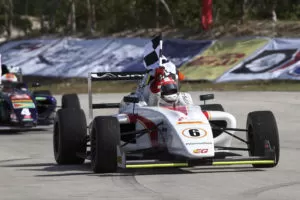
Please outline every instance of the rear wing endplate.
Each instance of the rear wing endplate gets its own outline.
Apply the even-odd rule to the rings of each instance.
[[[88,74],[88,91],[89,111],[89,117],[92,121],[93,117],[93,109],[112,108],[117,108],[119,107],[119,103],[103,103],[93,104],[92,97],[92,82],[97,81],[114,81],[129,80],[127,81],[134,80],[142,80],[146,72],[99,72],[101,73],[96,72],[92,72]]]

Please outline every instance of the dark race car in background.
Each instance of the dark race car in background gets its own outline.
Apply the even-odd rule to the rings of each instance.
[[[22,75],[20,71],[14,71],[14,74],[18,75],[18,82],[2,82],[1,86],[0,97],[0,130],[12,129],[31,128],[37,127],[38,128],[44,128],[41,126],[53,124],[54,119],[56,110],[56,99],[52,95],[50,91],[46,90],[41,90],[29,91],[28,87],[26,83],[22,82]],[[35,88],[41,86],[37,82],[31,85]]]
[[[16,91],[8,92],[1,92],[0,95],[0,122],[2,126],[24,127],[33,127],[37,125],[37,120],[38,116],[35,102],[31,95],[25,92],[14,90]]]
[[[38,125],[48,125],[53,124],[53,120],[55,116],[56,104],[56,100],[49,91],[35,91],[31,93],[30,91],[18,88],[19,87],[9,86],[5,86],[2,88],[2,92],[0,92],[0,125],[4,126],[23,127],[35,127]]]

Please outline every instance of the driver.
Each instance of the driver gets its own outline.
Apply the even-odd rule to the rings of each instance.
[[[14,83],[18,82],[17,76],[15,74],[11,73],[8,73],[4,74],[1,78],[3,82],[16,82]]]
[[[21,90],[23,91],[27,91],[28,89],[27,85],[25,83],[19,82],[17,76],[13,73],[6,73],[1,77],[3,86],[2,90],[7,92],[12,90],[15,89]]]
[[[11,73],[7,73],[1,76],[2,81],[1,90],[4,92],[12,92],[13,90],[14,84],[17,84],[18,80],[15,74]]]
[[[149,106],[157,106],[161,99],[167,103],[178,103],[182,105],[192,104],[192,99],[187,93],[178,93],[178,83],[184,79],[184,75],[178,71],[174,63],[168,60],[165,56],[161,54],[161,48],[158,54],[158,38],[154,38],[151,42],[146,45],[144,53],[144,65],[147,70],[147,73],[143,79],[138,89],[137,93],[139,93],[141,97],[141,100],[145,102]],[[161,62],[158,60],[161,59]],[[160,38],[160,42],[162,42]]]
[[[178,81],[182,80],[179,78],[177,74],[175,74],[169,73],[168,76],[164,67],[159,67],[154,70],[154,76],[150,76],[150,80],[147,85],[143,88],[142,95],[143,100],[147,103],[148,106],[157,106],[158,104],[167,106],[176,104],[181,105],[185,105],[192,104],[192,99],[190,95],[186,93],[180,93],[178,87]]]
[[[170,77],[171,78],[167,77],[169,78],[164,79],[161,84],[160,93],[160,104],[171,104],[171,105],[177,102],[179,94],[178,93],[178,88],[176,82]]]

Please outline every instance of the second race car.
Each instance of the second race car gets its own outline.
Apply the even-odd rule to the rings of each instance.
[[[22,76],[21,69],[17,67],[7,68],[2,65],[2,72],[4,72],[1,78],[0,105],[0,130],[7,129],[12,129],[31,128],[36,127],[39,125],[48,125],[53,124],[53,120],[55,115],[56,107],[56,99],[51,95],[50,91],[29,91],[27,84],[22,81],[23,77]],[[39,83],[35,83],[31,86],[38,87]]]

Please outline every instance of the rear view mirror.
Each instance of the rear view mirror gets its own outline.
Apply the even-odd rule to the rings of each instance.
[[[200,95],[200,101],[204,101],[204,105],[206,100],[210,100],[214,99],[214,94],[206,94],[204,95]]]
[[[36,82],[34,83],[32,83],[32,87],[40,87],[42,85],[40,83]]]
[[[203,101],[210,100],[214,99],[214,94],[206,94],[204,95],[200,95],[200,100]]]
[[[139,98],[138,97],[130,96],[125,96],[123,99],[124,102],[129,103],[138,103],[139,102]]]

